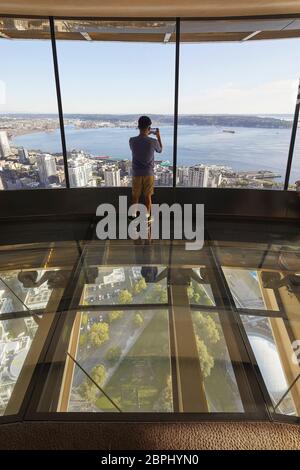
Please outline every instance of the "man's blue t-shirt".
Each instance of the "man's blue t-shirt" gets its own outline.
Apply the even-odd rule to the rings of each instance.
[[[154,175],[154,152],[161,153],[162,149],[158,141],[155,139],[148,136],[140,135],[129,139],[129,145],[132,152],[132,176],[150,176]]]

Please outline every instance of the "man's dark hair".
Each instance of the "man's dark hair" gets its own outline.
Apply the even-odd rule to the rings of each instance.
[[[150,118],[147,116],[141,116],[138,121],[138,128],[142,130],[146,129],[151,126],[152,122]]]

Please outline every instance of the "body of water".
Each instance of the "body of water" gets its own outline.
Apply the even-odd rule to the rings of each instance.
[[[184,165],[189,166],[197,164],[220,165],[228,166],[236,170],[269,170],[280,174],[284,180],[291,133],[291,129],[234,128],[235,134],[224,133],[222,128],[214,126],[178,126],[178,165]],[[94,155],[106,155],[116,159],[131,159],[131,154],[128,145],[128,141],[130,137],[137,134],[137,130],[130,128],[114,128],[82,129],[72,126],[65,126],[67,150],[83,150]],[[56,130],[55,132],[46,133],[46,132],[23,135],[13,138],[13,144],[23,146],[29,150],[40,150],[44,152],[61,152],[60,131]],[[164,147],[163,153],[157,155],[157,159],[169,160],[172,164],[173,144],[173,126],[163,126],[161,132]],[[291,183],[300,178],[300,144],[296,141],[293,165],[292,170]]]

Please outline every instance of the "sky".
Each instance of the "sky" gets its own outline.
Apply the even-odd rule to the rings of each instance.
[[[300,71],[300,38],[268,41],[252,41],[237,43],[183,44],[180,50],[179,113],[186,114],[221,113],[254,114],[288,114],[294,112],[295,102]],[[63,108],[65,113],[107,113],[172,114],[174,106],[175,44],[117,43],[104,43],[89,41],[57,41]],[[57,113],[57,108],[51,48],[50,41],[14,40],[0,39],[0,112]]]

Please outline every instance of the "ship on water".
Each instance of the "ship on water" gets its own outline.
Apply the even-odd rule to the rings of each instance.
[[[235,134],[235,130],[225,129],[223,129],[222,132],[225,133]]]

